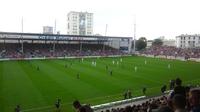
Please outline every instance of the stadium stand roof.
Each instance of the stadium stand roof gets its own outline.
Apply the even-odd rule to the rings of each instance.
[[[3,35],[12,35],[27,36],[42,36],[57,37],[65,37],[65,38],[69,37],[73,37],[86,38],[94,38],[101,39],[99,38],[104,39],[109,39],[107,38],[114,39],[132,39],[132,37],[126,37],[112,36],[97,36],[93,35],[95,36],[87,35],[72,35],[58,34],[50,34],[36,33],[25,33],[11,32],[0,32],[0,38],[2,34]]]

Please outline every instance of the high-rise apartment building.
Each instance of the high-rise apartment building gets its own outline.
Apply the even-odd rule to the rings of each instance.
[[[68,13],[67,18],[67,33],[71,35],[93,35],[93,13],[83,12],[76,12],[72,11]]]

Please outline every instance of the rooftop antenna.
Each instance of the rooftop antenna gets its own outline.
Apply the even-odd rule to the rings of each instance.
[[[135,46],[136,42],[136,15],[134,15],[134,46],[133,50],[135,54],[136,48],[135,50],[136,44]]]

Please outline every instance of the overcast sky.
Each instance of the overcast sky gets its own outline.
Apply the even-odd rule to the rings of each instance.
[[[47,25],[54,26],[55,18],[57,21],[57,31],[59,31],[63,34],[67,33],[67,27],[66,23],[67,17],[67,13],[71,11],[85,11],[89,12],[94,13],[94,34],[98,33],[104,35],[105,33],[105,27],[107,23],[108,25],[107,36],[134,36],[134,19],[136,14],[136,25],[137,23],[136,34],[137,38],[143,36],[148,39],[152,39],[156,38],[160,36],[164,36],[168,39],[175,39],[175,36],[182,34],[200,34],[200,0],[0,0],[0,31],[13,32],[21,32],[21,21],[22,15],[24,20],[24,32],[42,33],[42,27]]]

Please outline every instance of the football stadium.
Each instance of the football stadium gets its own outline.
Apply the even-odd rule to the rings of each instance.
[[[76,112],[143,112],[162,111],[158,109],[169,109],[168,112],[173,112],[170,107],[187,107],[188,110],[196,106],[198,112],[200,101],[200,94],[199,90],[200,80],[200,49],[196,48],[185,49],[166,46],[153,46],[137,52],[133,52],[132,37],[91,36],[50,34],[28,33],[0,32],[0,112],[7,112]]]

